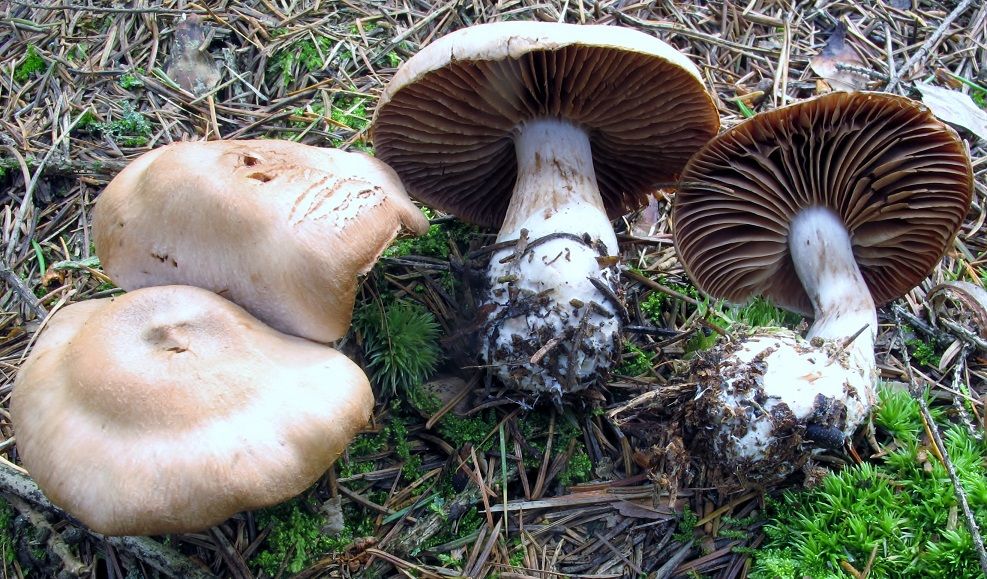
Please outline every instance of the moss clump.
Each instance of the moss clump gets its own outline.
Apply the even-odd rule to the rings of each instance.
[[[300,65],[304,73],[311,73],[321,70],[325,65],[325,57],[331,54],[334,42],[331,38],[323,36],[316,36],[314,41],[311,37],[306,37],[274,52],[268,64],[267,74],[277,77],[285,85],[289,85],[296,76],[295,69],[296,63]],[[283,29],[272,36],[278,36],[284,34]]]
[[[478,450],[489,450],[493,444],[493,438],[491,434],[497,426],[496,414],[492,411],[484,411],[472,416],[464,417],[458,416],[450,412],[444,415],[435,426],[442,438],[458,449],[468,444],[478,445]],[[423,415],[430,416],[436,412],[443,406],[439,397],[415,385],[405,391],[406,398],[409,405]]]
[[[402,464],[401,472],[403,480],[410,482],[417,480],[421,475],[422,457],[419,455],[413,455],[411,451],[407,426],[402,418],[394,413],[387,428],[394,446],[395,453],[398,457]]]
[[[734,323],[742,323],[752,328],[761,327],[793,327],[801,321],[803,317],[776,307],[770,302],[761,297],[755,297],[746,305],[733,307],[727,312],[727,316],[732,319]]]
[[[363,130],[369,123],[369,117],[366,109],[368,102],[367,97],[355,96],[345,96],[341,97],[337,96],[332,103],[330,118],[337,123],[345,126],[356,131]]]
[[[422,236],[397,240],[384,252],[383,256],[393,258],[414,255],[433,257],[445,260],[449,259],[450,249],[450,243],[459,243],[466,244],[469,240],[477,235],[478,227],[454,220],[443,223],[432,224],[426,234]],[[420,208],[427,219],[432,220],[437,217],[436,213],[426,208]]]
[[[385,250],[383,256],[393,258],[409,255],[420,255],[434,257],[447,260],[449,255],[448,235],[444,227],[438,224],[432,224],[426,234],[420,237],[403,239],[398,240]]]
[[[395,392],[408,389],[421,383],[431,375],[441,359],[441,350],[438,342],[440,330],[434,315],[418,304],[401,300],[397,300],[387,304],[370,303],[358,309],[353,320],[353,325],[361,336],[368,369],[376,383]]]
[[[916,338],[906,340],[906,345],[909,349],[912,359],[916,362],[926,367],[935,368],[939,366],[941,359],[941,354],[937,353],[935,347],[926,342]]]
[[[439,532],[424,543],[419,551],[425,551],[441,545],[455,541],[468,536],[477,531],[486,522],[484,516],[480,514],[476,506],[471,507],[462,514],[459,518],[450,520],[448,513],[444,511],[444,501],[437,499],[429,508],[438,513],[447,523],[444,527],[444,531]]]
[[[265,541],[265,545],[252,560],[251,564],[270,576],[277,576],[282,567],[287,573],[297,574],[325,554],[342,552],[355,538],[373,535],[373,520],[368,518],[359,519],[356,511],[345,512],[347,524],[336,535],[325,529],[330,522],[326,516],[315,511],[314,506],[306,503],[306,499],[299,497],[291,501],[257,512],[257,522],[260,527],[271,529]]]
[[[145,72],[143,68],[138,67],[129,72],[122,74],[118,82],[122,88],[129,90],[142,87],[144,86],[144,82],[141,77]]]
[[[584,450],[580,449],[573,454],[564,470],[559,474],[558,479],[561,484],[567,487],[573,484],[589,481],[592,473],[592,463],[587,453]]]
[[[109,136],[120,145],[127,147],[140,147],[147,144],[153,131],[151,124],[142,113],[134,109],[130,102],[123,102],[123,113],[118,119],[108,122],[101,122],[89,111],[85,112],[76,125],[76,131],[99,134]]]
[[[671,304],[678,303],[677,299],[661,291],[656,290],[650,292],[640,303],[640,308],[643,315],[654,324],[659,325],[663,324],[663,315],[665,308]],[[657,282],[682,295],[696,299],[702,299],[697,289],[690,285],[686,285],[671,283],[664,277],[658,277]],[[642,272],[638,271],[639,274],[646,275]]]
[[[624,350],[623,358],[620,364],[615,369],[615,374],[626,376],[640,376],[651,371],[651,359],[649,355],[640,348],[632,343],[625,341],[623,346]]]
[[[441,419],[438,425],[438,430],[445,440],[457,448],[462,448],[468,443],[477,446],[478,452],[488,450],[493,447],[494,437],[490,434],[495,430],[497,422],[495,413],[491,411],[484,411],[474,416],[462,417],[448,414]]]
[[[950,526],[948,513],[958,507],[946,469],[920,437],[923,433],[917,402],[906,393],[884,390],[880,394],[881,405],[873,419],[885,434],[885,443],[896,442],[896,449],[885,457],[883,463],[864,463],[827,476],[818,487],[803,493],[789,491],[770,505],[769,514],[774,518],[765,528],[766,540],[763,549],[756,551],[752,577],[848,577],[840,564],[845,561],[862,570],[875,546],[878,552],[872,567],[872,577],[976,577],[981,575],[971,536],[962,522]],[[987,457],[987,445],[972,438],[965,429],[953,425],[945,429],[944,441],[981,529],[987,522],[987,479],[983,466]]]
[[[41,57],[35,45],[29,45],[23,61],[15,68],[13,77],[15,81],[22,84],[31,78],[32,75],[44,71],[47,67],[47,63],[43,57]]]

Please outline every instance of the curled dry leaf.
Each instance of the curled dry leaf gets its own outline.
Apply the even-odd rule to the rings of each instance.
[[[987,140],[987,113],[977,105],[969,95],[961,92],[926,84],[917,84],[916,88],[922,94],[922,100],[931,110],[936,117],[945,122],[962,128],[974,134],[981,140]]]
[[[206,29],[201,17],[193,14],[182,20],[176,25],[166,69],[168,76],[184,89],[192,94],[201,95],[206,93],[220,82],[221,72],[210,54],[206,49]]]
[[[832,89],[849,91],[866,89],[868,78],[863,74],[848,69],[847,67],[866,69],[866,65],[846,41],[846,29],[844,24],[840,23],[832,33],[820,53],[810,60],[810,68],[830,85]]]

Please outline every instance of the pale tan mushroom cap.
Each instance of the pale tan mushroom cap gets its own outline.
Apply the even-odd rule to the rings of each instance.
[[[715,134],[719,124],[718,113],[705,90],[698,69],[685,56],[658,39],[628,28],[531,22],[503,22],[467,27],[435,41],[406,62],[387,86],[375,113],[373,139],[377,155],[396,170],[412,195],[429,204],[479,224],[498,227],[503,220],[518,173],[513,137],[518,126],[531,119],[565,119],[585,129],[590,139],[596,175],[607,212],[613,218],[644,204],[659,183],[675,180],[690,155]]]
[[[396,174],[384,164],[366,155],[313,147],[286,141],[260,140],[177,143],[156,149],[135,160],[109,184],[97,200],[92,227],[97,253],[108,276],[126,291],[154,285],[185,284],[206,288],[232,300],[275,329],[325,343],[342,337],[349,328],[359,275],[368,271],[403,226],[418,235],[427,231],[428,222],[407,196]]]
[[[374,402],[369,382],[358,366],[331,348],[272,330],[237,306],[206,290],[185,286],[144,288],[118,297],[69,305],[53,316],[17,376],[10,407],[19,453],[27,470],[52,501],[98,532],[114,535],[161,534],[199,530],[221,522],[237,512],[275,504],[302,492],[325,472],[369,418]]]
[[[692,158],[685,170],[672,209],[676,248],[688,274],[701,290],[715,297],[741,303],[753,295],[764,295],[780,306],[811,315],[811,303],[798,278],[787,246],[790,221],[802,208],[825,206],[840,216],[848,230],[857,263],[877,306],[902,296],[931,272],[961,226],[971,204],[973,175],[969,157],[959,136],[918,102],[888,93],[834,93],[758,115],[718,136]]]

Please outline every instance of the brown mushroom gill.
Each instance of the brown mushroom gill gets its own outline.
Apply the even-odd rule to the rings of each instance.
[[[379,156],[396,170],[413,196],[474,223],[500,227],[498,241],[517,243],[492,255],[488,276],[491,288],[483,357],[505,383],[522,389],[558,393],[586,388],[611,366],[620,328],[617,275],[611,258],[618,250],[610,219],[644,204],[659,183],[672,181],[692,153],[715,133],[719,121],[695,65],[671,47],[647,35],[617,27],[507,22],[471,27],[443,37],[406,62],[386,88],[374,120],[374,142]]]
[[[972,169],[961,139],[920,104],[898,96],[876,93],[835,93],[758,115],[718,136],[688,162],[672,211],[676,247],[683,265],[695,283],[709,295],[739,303],[760,294],[785,307],[815,317],[806,339],[789,332],[760,332],[716,350],[717,369],[696,412],[715,427],[707,431],[715,459],[740,472],[786,474],[809,455],[800,447],[811,426],[849,436],[866,417],[876,397],[874,343],[877,327],[876,307],[904,294],[930,273],[960,227],[972,197]],[[790,429],[779,428],[771,414],[791,415]]]
[[[812,300],[800,281],[788,246],[794,216],[811,207],[826,207],[844,224],[852,246],[853,258],[877,306],[897,298],[929,274],[964,218],[972,193],[972,174],[962,143],[953,131],[935,119],[928,110],[905,98],[867,93],[836,94],[756,117],[717,139],[693,158],[686,170],[673,213],[678,250],[692,279],[709,295],[740,302],[753,295],[765,295],[781,306],[806,314],[813,312]]]
[[[694,89],[699,82],[676,65],[644,53],[618,52],[606,47],[569,46],[555,50],[529,52],[515,59],[461,61],[429,73],[421,82],[402,88],[380,112],[373,137],[381,158],[399,173],[411,193],[431,205],[481,225],[498,226],[503,222],[518,175],[513,133],[520,124],[531,119],[564,119],[584,128],[590,143],[601,194],[609,217],[614,218],[645,203],[655,183],[673,181],[676,168],[682,166],[711,129],[706,104],[674,97]]]

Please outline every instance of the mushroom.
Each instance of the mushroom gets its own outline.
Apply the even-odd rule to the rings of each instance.
[[[755,463],[766,473],[782,474],[797,466],[798,447],[804,436],[839,445],[867,415],[875,397],[876,370],[874,348],[877,326],[876,308],[906,293],[931,272],[954,237],[970,205],[973,185],[971,163],[958,135],[917,102],[887,93],[834,93],[761,114],[716,137],[689,161],[674,201],[672,215],[676,248],[688,275],[706,294],[738,303],[758,294],[781,306],[814,317],[805,340],[791,332],[758,332],[711,355],[722,359],[719,372],[708,373],[704,405],[714,449],[730,467],[753,477]]]
[[[97,199],[92,222],[96,251],[108,276],[126,291],[154,285],[189,284],[218,292],[277,330],[324,343],[342,337],[349,327],[357,288],[357,276],[368,271],[403,226],[418,235],[427,231],[427,220],[408,198],[397,176],[386,165],[364,154],[317,148],[283,140],[179,142],[153,150],[137,159],[116,176]]]
[[[695,65],[670,46],[643,33],[618,27],[507,21],[466,28],[443,37],[405,62],[387,86],[375,113],[373,136],[377,155],[397,171],[413,197],[476,224],[501,227],[487,275],[491,286],[482,354],[503,382],[524,389],[558,394],[586,387],[613,363],[613,350],[621,325],[616,266],[617,241],[610,220],[644,204],[658,184],[673,181],[691,154],[716,133],[719,118]]]
[[[10,407],[21,461],[49,499],[97,532],[113,535],[161,534],[196,531],[218,523],[240,511],[271,505],[290,498],[316,482],[370,417],[374,401],[368,380],[356,364],[329,347],[274,331],[219,295],[190,286],[163,286],[137,290],[118,297],[71,304],[53,315],[17,376]]]

